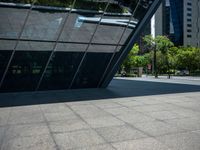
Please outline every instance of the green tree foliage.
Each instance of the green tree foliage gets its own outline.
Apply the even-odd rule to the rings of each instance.
[[[175,47],[174,45],[167,37],[163,36],[158,36],[154,38],[150,35],[148,35],[144,37],[144,40],[146,44],[146,47],[148,47],[149,52],[149,59],[152,59],[152,61],[154,57],[154,53],[152,52],[156,52],[156,61],[157,69],[158,73],[167,73],[172,71],[173,70],[183,70],[187,69],[190,72],[200,71],[200,48],[190,47]]]
[[[147,55],[138,55],[139,51],[139,46],[136,44],[135,44],[125,60],[124,61],[122,65],[122,69],[123,67],[124,69],[128,74],[130,72],[131,68],[136,67],[145,67],[149,62],[149,56]]]
[[[195,70],[200,70],[200,50],[199,48],[189,47],[179,47],[178,52],[176,55],[177,59],[177,65],[178,69],[186,69],[190,71],[188,72],[195,72]]]

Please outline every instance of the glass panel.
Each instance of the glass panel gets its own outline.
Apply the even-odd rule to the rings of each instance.
[[[23,39],[44,40],[56,40],[62,25],[64,18],[64,17],[66,14],[67,13],[55,11],[53,10],[49,7],[46,8],[42,8],[38,9],[34,8],[31,13],[29,17],[26,25],[23,31],[22,38]]]
[[[75,6],[76,10],[73,10],[69,17],[66,25],[60,39],[61,41],[76,42],[89,42],[93,34],[102,14],[102,11],[101,13],[98,11],[104,10],[106,6],[107,2],[106,1],[102,2],[101,1],[85,0],[77,0]]]
[[[67,24],[65,26],[60,39],[61,41],[76,42],[86,42],[86,43],[90,41],[92,35],[99,20],[97,20],[93,23],[85,21],[88,20],[90,18],[99,18],[100,16],[100,15],[88,13],[81,13],[77,12],[70,14],[70,15],[68,19]]]
[[[10,66],[7,74],[3,83],[2,88],[1,90],[6,91],[28,91],[35,90],[36,87],[39,79],[44,68],[50,53],[51,52],[36,52],[16,51],[13,59]]]
[[[41,42],[25,41],[20,41],[17,46],[16,50],[25,51],[52,51],[54,43],[55,42]]]
[[[137,26],[139,23],[143,18],[147,12],[149,8],[153,2],[153,0],[139,0],[137,3],[133,1],[129,10],[130,10],[131,13],[135,12],[127,29],[126,30],[125,34],[124,34],[122,39],[120,43],[121,44],[125,44],[125,45],[127,44],[126,41],[128,42],[130,37],[131,37],[137,27]]]
[[[116,54],[115,52],[113,57],[112,55],[112,60],[109,61],[109,63],[106,68],[108,67],[108,70],[107,68],[106,73],[104,70],[105,74],[101,82],[100,85],[100,87],[102,82],[103,84],[103,82],[107,75],[112,69],[116,62],[119,58],[121,54],[123,51],[122,50],[126,47],[122,46],[124,47],[118,46],[116,50]]]
[[[27,15],[28,9],[27,9],[23,7],[19,8],[10,8],[7,6],[1,7],[1,3],[0,5],[0,38],[17,38],[22,29],[22,27],[24,23],[25,19]]]
[[[76,52],[84,52],[86,49],[88,45],[89,44],[81,44],[67,43],[58,43],[56,47],[56,51],[61,51]]]
[[[91,52],[102,53],[113,53],[115,50],[116,46],[104,45],[90,45],[87,52]]]
[[[68,88],[74,75],[80,62],[83,55],[83,52],[55,52],[50,63],[44,76],[41,84],[39,88],[39,90],[49,90],[62,89],[66,89]]]
[[[1,80],[7,65],[10,58],[10,56],[12,52],[13,51],[9,51],[5,50],[7,51],[1,50],[0,51],[0,80]]]
[[[103,17],[95,35],[93,41],[95,43],[101,43],[114,44],[118,44],[124,30],[127,25],[128,25],[131,14],[127,8],[129,8],[127,6],[131,5],[126,3],[126,5],[125,7],[124,5],[125,3],[122,1],[119,2],[115,1],[110,1],[110,3],[107,10],[106,9],[106,13]]]
[[[130,17],[124,17],[116,16],[112,15],[114,16],[104,16],[99,27],[98,28],[96,33],[95,34],[94,38],[92,42],[95,43],[113,44],[118,44],[119,41],[121,37],[125,27],[126,27]]]
[[[72,88],[96,88],[98,85],[98,83],[101,78],[112,55],[112,53],[94,53],[91,52],[87,53],[85,58],[83,62],[79,72],[75,80],[73,86],[72,84]]]
[[[12,40],[0,40],[0,50],[13,50],[16,43],[16,41]]]

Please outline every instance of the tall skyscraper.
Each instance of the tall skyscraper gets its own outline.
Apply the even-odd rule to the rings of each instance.
[[[177,45],[191,46],[200,47],[200,0],[164,0],[152,19],[151,24],[152,22],[151,28],[151,32],[153,36],[160,35],[165,35],[167,36]]]

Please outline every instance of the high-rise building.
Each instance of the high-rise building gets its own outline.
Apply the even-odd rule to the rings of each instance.
[[[184,0],[184,6],[183,10],[184,14],[184,30],[183,37],[184,41],[183,41],[185,46],[189,45],[193,46],[200,47],[200,0]]]
[[[177,45],[191,46],[200,47],[200,0],[164,0],[163,2],[155,14],[151,22],[156,25],[151,25],[151,30],[152,34],[159,35],[165,35],[167,36]]]
[[[144,26],[147,24],[162,0],[69,0],[65,1],[61,0],[0,0],[0,92],[27,91],[50,90],[86,88],[91,88],[106,87],[112,79],[118,68],[132,48]]]

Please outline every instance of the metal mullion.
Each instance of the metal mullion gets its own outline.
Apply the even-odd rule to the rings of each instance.
[[[20,39],[21,37],[27,22],[30,15],[35,2],[35,0],[34,0],[32,4],[31,5],[31,6],[28,11],[22,27],[20,32],[19,33],[19,34],[16,40],[17,40],[14,47],[11,55],[5,70],[1,80],[0,83],[0,88],[1,88],[3,83],[6,76],[11,63],[15,53],[17,47],[20,41]]]
[[[20,41],[25,42],[34,42],[49,43],[54,43],[57,41],[43,40],[29,39],[24,39],[20,38]],[[64,41],[58,41],[58,43],[62,43],[63,45],[63,43],[68,44],[89,44],[89,42],[78,42]],[[91,41],[91,45],[98,45],[113,46],[124,46],[126,45],[118,44],[120,45],[114,44],[110,43],[112,44],[106,43],[92,43]],[[12,39],[0,38],[0,40],[11,41],[15,41],[18,39]]]
[[[91,44],[95,34],[98,28],[101,23],[101,21],[103,17],[106,12],[107,9],[109,5],[111,0],[108,0],[107,4],[104,10],[102,15],[101,16],[99,21],[95,28],[95,29],[91,37],[88,45],[87,46],[85,52],[84,50],[84,54],[82,58],[76,71],[70,84],[68,88],[69,89],[71,89],[72,85],[73,85],[74,81],[76,78],[79,72],[83,62],[86,56],[88,50]]]
[[[42,74],[35,90],[36,92],[38,90],[40,86],[43,79],[45,73],[48,67],[54,53],[55,52],[58,41],[59,40],[62,33],[64,29],[65,25],[66,24],[70,14],[71,14],[72,11],[77,0],[74,0],[72,4],[72,8],[71,6],[69,13],[68,11],[67,14],[65,18],[59,33],[56,40],[50,55],[48,60],[46,64]]]
[[[121,36],[118,42],[113,54],[104,72],[99,82],[97,87],[100,87],[100,85],[106,75],[107,72],[112,62],[112,60],[113,60],[118,48],[120,45],[120,43],[129,25],[132,19],[133,18],[136,11],[139,5],[140,0],[138,0],[137,6],[135,8],[132,14],[129,19],[127,26],[125,27]],[[130,6],[130,8],[132,4],[131,2]]]
[[[124,49],[122,53],[119,57],[117,61],[115,63],[111,70],[105,79],[102,83],[101,87],[106,87],[109,83],[109,82],[112,78],[114,74],[117,70],[117,69],[122,62],[126,55],[127,57],[128,53],[131,49],[135,42],[138,35],[142,32],[142,28],[144,28],[145,24],[150,20],[152,16],[156,11],[162,1],[163,0],[154,0],[154,1],[150,7],[148,9],[142,20],[140,20],[140,22],[133,35],[128,43],[128,44]]]

